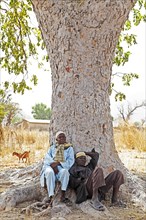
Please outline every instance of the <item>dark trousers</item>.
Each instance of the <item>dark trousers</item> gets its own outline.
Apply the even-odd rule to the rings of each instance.
[[[103,170],[100,168],[96,167],[88,179],[87,184],[86,182],[87,191],[88,189],[89,198],[91,198],[93,193],[93,189],[99,188],[98,189],[100,195],[100,193],[104,194],[108,192],[112,187],[115,188],[119,188],[124,182],[124,178],[122,172],[118,170],[116,170],[112,172],[105,178],[104,179]]]

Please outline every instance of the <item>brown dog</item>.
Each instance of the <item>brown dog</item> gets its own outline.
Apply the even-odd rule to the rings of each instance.
[[[25,151],[25,152],[21,154],[22,153],[13,152],[13,154],[11,155],[16,156],[19,158],[19,163],[21,159],[23,163],[25,158],[25,163],[28,162],[29,162],[29,155],[30,151]]]
[[[29,162],[29,155],[30,151],[25,151],[21,156],[22,162],[23,160],[23,163],[25,158],[25,163]]]

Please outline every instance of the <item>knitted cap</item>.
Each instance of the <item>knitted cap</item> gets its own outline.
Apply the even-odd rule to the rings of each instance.
[[[85,156],[87,155],[83,152],[79,152],[77,153],[76,154],[76,158],[83,156]]]

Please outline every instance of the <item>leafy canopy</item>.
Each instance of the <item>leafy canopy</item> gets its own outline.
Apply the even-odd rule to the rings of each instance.
[[[35,85],[37,85],[37,77],[35,73],[29,73],[30,58],[38,59],[38,49],[44,50],[45,48],[44,42],[43,42],[39,28],[31,22],[31,16],[34,16],[32,7],[31,0],[1,0],[0,11],[0,16],[1,28],[0,39],[1,41],[0,46],[1,50],[1,54],[0,61],[2,70],[3,69],[10,74],[19,75],[20,77],[19,83],[13,82],[5,81],[4,88],[7,89],[12,86],[14,92],[24,93],[25,89],[30,90],[31,88],[28,82],[32,82]],[[126,21],[124,29],[119,38],[115,53],[115,57],[113,63],[119,66],[124,64],[128,61],[131,54],[129,49],[132,45],[136,44],[136,35],[128,33],[133,24],[134,25],[138,26],[141,21],[146,21],[145,9],[143,13],[143,8],[146,8],[146,4],[145,0],[137,0],[137,4],[135,6],[132,10],[132,14],[133,16]],[[138,73],[128,73],[126,74],[120,74],[124,85],[130,86],[131,79],[138,78]],[[116,92],[115,100],[121,100],[127,97],[121,92]],[[38,66],[42,67],[43,61],[48,61],[48,57],[46,54],[41,61],[38,60]],[[110,92],[114,91],[114,83],[111,84]],[[123,44],[127,44],[128,50],[124,51]],[[0,94],[4,94],[4,90],[1,87]]]
[[[129,58],[131,54],[130,49],[131,46],[137,44],[137,39],[136,41],[137,36],[131,33],[130,34],[130,30],[134,24],[134,26],[138,26],[142,21],[146,22],[146,16],[145,12],[146,6],[146,1],[144,0],[137,0],[137,4],[135,6],[132,10],[131,15],[127,21],[126,22],[123,30],[119,38],[115,52],[115,57],[113,61],[113,64],[115,64],[118,66],[122,65],[122,66],[129,61]],[[121,77],[121,79],[123,83],[123,85],[128,86],[130,86],[133,79],[138,79],[139,77],[138,73],[115,73],[111,76],[113,77],[116,76]],[[110,94],[113,90],[116,93],[115,98],[116,102],[117,100],[121,101],[124,99],[126,99],[126,95],[122,92],[116,91],[114,89],[114,83],[111,83]],[[126,44],[127,49],[126,51],[124,50],[125,46]]]
[[[5,90],[12,86],[14,92],[24,93],[25,89],[29,90],[32,88],[28,84],[28,77],[34,85],[37,85],[37,78],[35,73],[29,73],[29,66],[31,63],[31,58],[38,59],[38,48],[45,49],[44,43],[42,39],[40,31],[36,25],[32,23],[30,18],[33,14],[31,2],[30,0],[9,0],[7,1],[1,1],[0,10],[0,14],[1,32],[0,36],[1,44],[0,42],[1,55],[0,60],[1,68],[6,71],[10,74],[13,74],[17,76],[21,74],[21,80],[17,83],[13,81],[10,86],[9,80],[4,83]],[[38,60],[38,67],[43,64]],[[3,94],[3,90],[1,88],[0,94]],[[27,78],[27,83],[25,82]]]
[[[36,105],[32,107],[32,112],[30,113],[32,113],[34,118],[37,119],[41,119],[46,120],[44,119],[49,120],[51,117],[51,109],[47,107],[48,106],[42,103],[39,103],[37,104]]]

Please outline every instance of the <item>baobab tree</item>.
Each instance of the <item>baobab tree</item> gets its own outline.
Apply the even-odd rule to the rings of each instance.
[[[50,140],[52,143],[55,132],[61,129],[65,131],[69,141],[71,141],[76,151],[80,149],[88,151],[94,147],[100,153],[100,159],[99,163],[104,169],[106,173],[114,168],[122,170],[126,174],[124,167],[119,158],[114,146],[112,120],[110,112],[110,105],[109,94],[111,79],[113,61],[115,54],[115,50],[119,36],[132,8],[136,2],[132,0],[108,0],[104,1],[98,0],[36,0],[32,0],[33,8],[39,24],[49,57],[52,74],[52,113],[50,131]],[[27,198],[21,190],[22,195],[20,200],[17,197],[16,192],[10,205],[15,204],[14,198],[18,200],[17,202],[34,197],[38,196],[39,188],[37,186],[37,193],[33,193],[33,186],[27,191],[31,193],[31,197],[27,194]]]
[[[90,149],[94,146],[99,151],[103,168],[109,165],[118,166],[115,163],[117,156],[115,152],[114,147],[112,124],[112,118],[110,114],[109,88],[110,86],[113,60],[115,55],[115,50],[120,33],[128,16],[130,11],[134,5],[135,1],[91,1],[87,0],[81,1],[44,1],[37,1],[32,1],[34,10],[44,39],[49,56],[52,73],[52,115],[50,132],[51,142],[56,131],[62,128],[67,134],[67,136],[73,144],[75,149],[84,148],[85,150]]]

